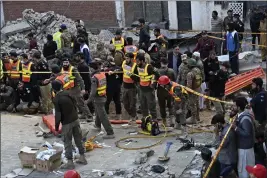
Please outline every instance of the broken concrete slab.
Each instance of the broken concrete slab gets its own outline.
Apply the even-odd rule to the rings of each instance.
[[[17,40],[19,41],[14,41],[10,46],[10,47],[18,49],[28,49],[29,47],[26,42],[22,40]]]
[[[29,31],[31,30],[31,26],[25,21],[21,21],[21,22],[14,24],[9,25],[4,27],[1,31],[1,33],[2,33],[8,36],[18,33],[25,32],[25,31]]]
[[[153,156],[155,152],[153,151],[155,150],[147,150],[145,151],[139,152],[134,162],[136,164],[141,164],[146,163],[149,157]]]

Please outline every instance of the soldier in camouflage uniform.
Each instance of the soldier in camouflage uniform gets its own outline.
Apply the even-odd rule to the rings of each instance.
[[[187,58],[188,58],[186,54],[183,54],[182,57],[182,63],[179,67],[179,72],[177,78],[177,83],[178,83],[185,86],[186,85],[187,73],[190,71],[187,65]]]
[[[197,63],[194,59],[190,58],[189,60],[188,58],[188,66],[190,70],[190,71],[187,75],[187,82],[186,86],[197,92],[200,92],[200,88],[202,81],[202,77],[200,69],[197,67]],[[192,93],[189,93],[188,98],[188,108],[191,112],[191,118],[188,118],[186,121],[187,124],[194,124],[198,121],[200,120],[199,115],[199,107],[198,103],[199,101],[199,97],[196,95]]]
[[[100,42],[98,43],[96,49],[97,47],[96,51],[93,51],[92,56],[93,59],[98,58],[99,58],[104,61],[106,61],[108,57],[108,55],[109,55],[107,50],[104,48],[104,43],[102,42]]]

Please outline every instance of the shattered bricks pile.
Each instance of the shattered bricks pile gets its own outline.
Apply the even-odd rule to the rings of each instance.
[[[58,31],[61,24],[65,24],[70,32],[74,35],[76,35],[76,28],[75,23],[73,20],[66,17],[62,15],[56,14],[52,11],[47,12],[43,13],[39,13],[32,10],[34,9],[27,9],[22,12],[23,18],[20,18],[15,21],[11,21],[7,22],[5,26],[9,26],[24,22],[29,23],[29,27],[31,27],[31,29],[25,29],[25,31],[22,31],[15,34],[8,35],[2,34],[1,37],[1,52],[9,52],[13,49],[9,46],[16,41],[25,41],[28,45],[27,37],[26,39],[27,34],[31,32],[31,31],[37,35],[38,35],[36,38],[38,43],[39,49],[40,50],[42,50],[44,45],[46,42],[46,38],[47,34],[53,34]],[[88,31],[89,35],[90,49],[95,49],[98,42],[101,41],[97,35],[94,35],[89,32]],[[48,20],[51,18],[53,20]]]

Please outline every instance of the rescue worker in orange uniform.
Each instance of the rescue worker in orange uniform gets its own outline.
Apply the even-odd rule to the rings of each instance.
[[[152,117],[152,119],[156,120],[157,118],[156,104],[155,95],[155,90],[157,83],[158,82],[156,82],[160,75],[159,74],[154,68],[154,67],[149,64],[148,65],[145,61],[145,55],[143,54],[138,54],[136,58],[137,69],[138,73],[136,74],[137,73],[133,74],[139,76],[138,81],[140,84],[140,93],[141,107],[141,111],[144,118],[148,116],[150,114]],[[129,73],[129,76],[132,76],[132,73]]]
[[[124,52],[125,54],[129,53],[133,53],[134,55],[134,61],[132,62],[136,62],[136,58],[138,50],[138,48],[134,45],[133,44],[133,38],[132,37],[128,37],[126,38],[127,44],[124,48]]]
[[[176,120],[175,121],[175,128],[179,130],[183,129],[186,125],[186,119],[183,115],[182,117],[182,110],[186,109],[185,108],[185,104],[182,101],[186,99],[188,94],[186,90],[178,86],[178,84],[170,80],[168,76],[164,75],[158,79],[159,88],[160,87],[164,88],[173,98],[174,100],[174,107],[171,109],[174,109],[175,113]]]
[[[131,75],[131,73],[138,73],[136,63],[132,62],[134,61],[134,54],[132,53],[126,53],[126,58],[122,65],[123,75],[123,85],[124,89],[123,90],[123,104],[126,111],[129,114],[130,118],[130,124],[134,124],[134,123],[137,119],[136,107],[137,99],[136,95],[137,91],[136,83],[137,77],[136,75]],[[134,78],[135,80],[131,79]],[[131,76],[128,75],[130,74]]]
[[[157,29],[154,29],[154,34],[156,38],[155,40],[151,40],[152,43],[155,42],[159,44],[161,50],[166,50],[167,48],[168,42],[165,37],[165,36],[162,35],[159,28],[155,28]]]
[[[106,87],[107,89],[106,83],[107,85],[106,77],[104,72],[100,72],[101,68],[101,60],[94,59],[90,64],[90,67],[95,71],[92,73],[91,86],[91,91],[89,97],[88,102],[93,102],[95,106],[95,112],[96,116],[95,121],[95,127],[99,132],[101,129],[101,124],[102,124],[107,134],[102,138],[105,139],[111,139],[115,138],[113,129],[108,119],[108,117],[105,109],[106,97]]]
[[[120,35],[122,35],[122,31],[121,30],[117,30],[115,34],[116,35],[114,39],[113,37],[112,40],[111,39],[110,44],[113,44],[115,46],[115,50],[119,50],[123,51],[124,47],[126,44],[125,39]]]
[[[6,84],[8,76],[11,74],[7,73],[5,73],[11,70],[11,63],[9,58],[8,53],[1,53],[2,66],[3,74],[2,82]]]
[[[82,111],[82,117],[79,119],[84,119],[88,121],[88,122],[92,122],[93,120],[92,114],[91,113],[89,109],[84,100],[83,95],[86,93],[85,88],[84,82],[78,71],[76,67],[72,66],[69,61],[70,57],[69,55],[64,55],[66,56],[62,59],[63,65],[61,70],[61,74],[68,74],[72,79],[70,79],[74,81],[74,87],[72,87],[69,89],[71,96],[72,96],[76,99],[78,108],[81,113]]]

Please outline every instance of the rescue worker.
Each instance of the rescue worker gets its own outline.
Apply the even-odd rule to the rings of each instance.
[[[54,40],[57,44],[57,48],[58,50],[61,49],[62,45],[61,47],[61,35],[63,31],[60,27],[59,31],[57,31],[57,32],[53,34],[53,38]]]
[[[136,60],[137,51],[138,53],[138,48],[134,45],[133,44],[133,38],[132,37],[128,37],[126,38],[127,44],[124,48],[124,52],[125,54],[129,53],[133,53],[134,55],[134,61],[132,62],[136,62],[135,58]]]
[[[114,132],[112,127],[108,119],[108,117],[105,109],[106,95],[106,77],[104,73],[100,72],[101,66],[101,60],[96,60],[96,59],[91,62],[89,67],[93,68],[94,72],[92,73],[91,86],[91,90],[88,102],[94,102],[95,108],[95,112],[96,116],[95,121],[95,127],[99,132],[101,129],[101,123],[106,131],[106,135],[102,137],[104,138],[102,139],[111,139],[115,138]]]
[[[188,60],[188,66],[190,70],[188,74],[187,75],[187,82],[186,86],[191,89],[195,91],[200,93],[200,89],[202,82],[202,75],[200,70],[197,66],[197,64],[195,60],[191,58],[189,59]],[[191,118],[188,118],[186,121],[187,124],[194,124],[198,121],[200,121],[199,114],[199,107],[198,102],[199,104],[199,98],[196,94],[190,93],[189,92],[188,99],[188,108],[191,112]]]
[[[40,90],[38,85],[37,84],[37,77],[36,73],[31,73],[35,71],[36,71],[36,67],[35,67],[34,63],[29,60],[27,55],[25,54],[21,54],[22,60],[22,73],[21,82],[23,83],[23,87],[26,88],[28,88],[30,90],[32,99],[31,100],[28,104],[28,108],[29,106],[30,108],[31,104],[34,104],[34,106],[39,105],[40,101]]]
[[[8,53],[2,53],[1,56],[2,61],[3,65],[3,72],[5,72],[7,73],[4,73],[3,80],[4,83],[7,83],[7,80],[10,75],[11,67],[12,69],[11,64],[11,60],[9,58]]]
[[[36,71],[41,72],[45,72],[43,73],[38,73],[37,76],[37,83],[40,89],[41,97],[41,112],[45,113],[43,114],[48,114],[52,112],[53,106],[51,98],[51,85],[48,81],[48,83],[45,82],[46,79],[49,79],[51,74],[47,72],[51,72],[49,70],[48,64],[44,58],[41,58],[41,54],[40,52],[36,52],[34,53],[33,54],[33,60],[36,65]]]
[[[80,53],[81,51],[84,55],[85,60],[88,65],[91,61],[91,58],[90,51],[88,46],[85,42],[84,38],[80,38],[79,37],[78,42],[80,45]]]
[[[62,34],[60,35],[61,43],[61,48],[71,48],[72,40],[72,35],[68,30],[66,25],[64,24],[63,24],[60,26],[62,30]]]
[[[158,103],[160,108],[160,112],[163,122],[165,126],[174,126],[174,123],[172,122],[173,110],[172,108],[173,100],[172,96],[167,92],[165,88],[161,87],[158,87],[157,90]],[[168,67],[168,61],[166,58],[162,58],[161,61],[161,67],[158,71],[161,77],[162,76],[168,76],[169,80],[174,81],[175,81],[175,74],[173,69],[169,68]],[[166,111],[166,103],[169,113],[169,122],[167,125],[166,120],[167,116]]]
[[[178,84],[170,80],[170,78],[166,75],[162,75],[158,80],[159,88],[163,88],[165,91],[165,92],[167,91],[169,96],[174,100],[174,108],[170,108],[175,110],[175,128],[179,130],[183,130],[186,125],[186,118],[184,114],[183,115],[182,110],[185,110],[185,101],[188,94],[186,90],[178,86]]]
[[[166,51],[168,43],[168,41],[167,41],[165,36],[162,35],[159,28],[155,28],[157,29],[154,29],[154,34],[156,38],[155,40],[151,40],[151,42],[155,42],[158,43],[159,47],[160,45],[160,50],[165,51]]]
[[[122,65],[123,75],[123,104],[126,111],[129,114],[130,118],[130,123],[128,124],[134,124],[137,119],[136,107],[137,99],[136,97],[137,89],[135,81],[137,80],[137,76],[133,75],[129,76],[128,74],[130,73],[134,73],[136,74],[138,73],[136,64],[134,61],[134,54],[130,52],[131,53],[126,53],[126,58]],[[134,79],[134,80],[132,79],[133,77]]]
[[[14,92],[13,93],[14,89],[12,87],[8,86],[5,85],[3,81],[1,81],[0,84],[0,111],[3,111],[7,109],[8,108],[10,109],[14,107],[10,106],[12,107],[8,107],[13,104],[13,98],[14,100],[13,96]],[[11,112],[13,110],[7,110]]]
[[[112,39],[110,42],[111,45],[112,43],[115,47],[115,50],[119,50],[123,51],[124,47],[126,44],[125,40],[122,36],[122,31],[119,29],[117,29],[115,35],[117,35],[113,38]]]
[[[72,143],[72,137],[74,138],[75,144],[78,148],[80,156],[76,163],[86,165],[87,161],[84,154],[85,153],[85,149],[82,140],[82,132],[80,126],[76,104],[76,100],[72,97],[68,91],[64,90],[63,91],[63,86],[61,82],[55,79],[52,83],[52,88],[56,95],[53,101],[55,108],[55,131],[58,132],[60,123],[62,124],[62,134],[64,138],[64,142],[65,156],[66,157],[68,161],[67,163],[62,165],[61,168],[64,169],[74,169],[75,166],[73,162]]]
[[[36,98],[37,97],[39,98],[41,96],[34,96],[32,92],[31,88],[25,85],[21,82],[20,81],[17,88],[18,94],[18,103],[15,104],[16,107],[14,109],[14,107],[12,108],[13,112],[19,111],[17,112],[23,112],[26,114],[35,114],[38,112],[39,104],[39,103],[34,101]]]
[[[85,91],[85,87],[84,82],[81,77],[78,71],[74,66],[70,65],[69,60],[70,57],[67,54],[63,59],[63,65],[60,74],[65,74],[69,75],[70,79],[71,80],[73,80],[70,82],[74,82],[74,86],[69,88],[69,91],[71,95],[72,96],[76,99],[78,108],[81,113],[82,111],[82,119],[86,119],[89,122],[93,121],[92,120],[92,116],[89,109],[85,103],[83,96],[86,92]],[[75,79],[72,79],[70,78],[74,78]]]
[[[152,119],[157,120],[156,103],[155,98],[155,94],[156,82],[159,77],[159,73],[149,64],[145,63],[145,56],[142,54],[138,54],[136,58],[137,67],[138,71],[138,74],[134,74],[139,76],[140,91],[141,109],[142,114],[144,118],[148,116],[150,114],[152,117]],[[131,75],[133,74],[128,74]]]

